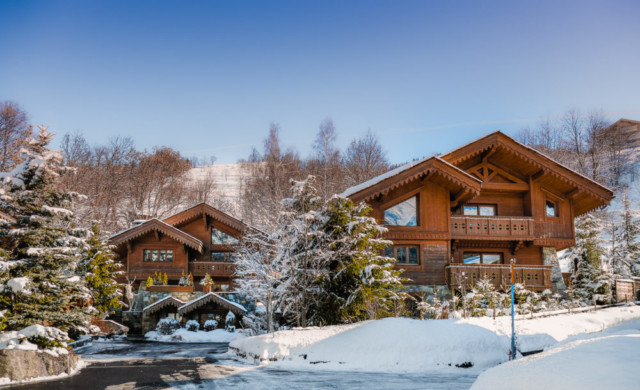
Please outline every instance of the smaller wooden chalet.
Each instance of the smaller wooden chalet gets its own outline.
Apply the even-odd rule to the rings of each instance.
[[[233,288],[234,261],[236,246],[246,232],[253,229],[239,220],[205,203],[201,203],[162,220],[154,218],[143,222],[110,237],[109,241],[115,248],[120,260],[124,264],[125,272],[123,279],[136,280],[136,285],[144,282],[149,276],[153,277],[156,272],[167,275],[169,285],[177,285],[181,276],[193,273],[195,290],[201,290],[199,282],[204,275],[208,273],[215,283],[214,290],[228,291]],[[165,286],[154,286],[159,291]]]
[[[607,205],[613,197],[612,191],[499,132],[495,132],[439,157],[430,157],[407,164],[347,190],[342,195],[357,201],[366,201],[372,208],[371,215],[389,229],[385,236],[395,244],[387,249],[387,256],[397,258],[397,267],[405,270],[404,275],[412,281],[408,284],[415,291],[427,291],[434,286],[456,290],[468,288],[480,278],[489,278],[499,289],[509,285],[510,259],[516,260],[516,281],[533,290],[553,289],[560,292],[565,288],[556,253],[575,244],[574,217]]]

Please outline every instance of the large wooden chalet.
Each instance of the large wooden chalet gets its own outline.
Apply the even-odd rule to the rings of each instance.
[[[389,229],[385,236],[395,244],[387,250],[387,255],[398,259],[397,267],[404,269],[412,290],[423,291],[438,286],[459,290],[470,286],[480,278],[488,276],[497,287],[505,288],[509,283],[509,263],[515,258],[516,281],[534,290],[552,289],[559,292],[565,288],[555,251],[570,247],[575,244],[574,217],[609,204],[613,196],[612,191],[499,132],[495,132],[440,157],[432,157],[407,164],[342,193],[355,201],[365,201],[373,207],[372,216]]]
[[[193,273],[195,289],[200,289],[199,281],[207,273],[211,276],[218,290],[227,291],[233,288],[234,259],[236,246],[243,235],[251,228],[239,220],[205,203],[204,202],[162,220],[156,219],[147,220],[109,237],[110,244],[115,246],[118,255],[125,268],[125,277],[131,280],[137,280],[136,285],[158,272],[167,274],[170,285],[177,285],[181,276]]]

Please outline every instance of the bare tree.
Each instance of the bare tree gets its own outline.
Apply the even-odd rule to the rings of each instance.
[[[317,178],[320,195],[325,199],[342,189],[341,159],[339,151],[335,145],[337,137],[337,133],[335,127],[331,118],[326,118],[321,123],[315,140],[313,144],[313,148],[315,156],[308,162],[308,171]]]
[[[343,162],[348,186],[352,186],[368,180],[385,172],[389,169],[389,164],[386,155],[375,134],[368,130],[364,136],[358,139],[353,139],[345,153]]]
[[[20,150],[25,143],[27,138],[32,132],[32,127],[28,123],[27,113],[21,109],[18,104],[10,101],[0,102],[0,171],[9,171],[20,162]]]

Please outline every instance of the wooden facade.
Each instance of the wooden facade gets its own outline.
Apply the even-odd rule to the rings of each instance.
[[[613,196],[612,191],[499,132],[495,132],[440,157],[432,157],[411,163],[347,190],[342,194],[356,201],[365,201],[373,207],[372,216],[389,229],[385,236],[395,244],[386,254],[399,260],[397,267],[405,270],[404,274],[417,289],[421,286],[446,285],[453,290],[471,286],[480,277],[489,277],[497,287],[504,287],[510,259],[516,259],[516,279],[533,290],[557,289],[552,280],[553,274],[563,281],[554,252],[574,245],[575,241],[573,222],[575,217],[608,204]],[[411,210],[412,214],[406,215],[406,210]]]
[[[218,210],[207,204],[202,203],[162,220],[152,219],[111,236],[110,243],[114,245],[126,272],[124,278],[135,279],[138,285],[156,272],[167,273],[170,285],[177,285],[181,276],[192,273],[196,290],[202,290],[199,281],[207,272],[213,279],[217,289],[227,290],[233,287],[232,276],[234,272],[233,258],[237,242],[252,228],[235,218]]]

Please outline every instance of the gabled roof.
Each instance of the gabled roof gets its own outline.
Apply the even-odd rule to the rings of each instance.
[[[209,292],[183,305],[178,308],[178,314],[183,315],[192,311],[207,304],[207,303],[214,302],[222,306],[236,314],[244,314],[247,310],[241,305],[226,299],[214,293]]]
[[[160,310],[166,307],[171,306],[178,308],[182,306],[186,303],[172,295],[169,295],[155,302],[150,304],[143,309],[143,312],[150,314]]]
[[[355,201],[367,201],[379,195],[383,195],[394,189],[419,179],[437,177],[440,179],[442,184],[451,188],[455,191],[463,191],[468,193],[471,198],[479,194],[481,186],[481,181],[473,176],[444,160],[439,157],[433,156],[412,162],[373,178],[363,183],[348,189],[340,195],[351,198]]]
[[[244,232],[253,228],[238,219],[215,208],[205,203],[200,203],[166,218],[163,221],[169,225],[176,226],[205,214],[217,221],[241,232]]]
[[[204,246],[202,242],[198,239],[164,222],[154,218],[145,222],[122,231],[115,234],[109,238],[109,244],[117,246],[146,234],[152,231],[156,231],[169,237],[177,241],[202,253]]]
[[[561,164],[540,152],[515,140],[499,131],[490,134],[478,139],[442,156],[444,160],[464,169],[465,164],[469,161],[480,158],[486,152],[491,151],[493,159],[502,159],[505,165],[512,165],[514,161],[518,160],[522,163],[521,170],[523,175],[534,177],[547,177],[547,184],[562,187],[568,193],[572,193],[576,207],[576,215],[578,215],[608,204],[613,197],[613,191],[581,174]]]

